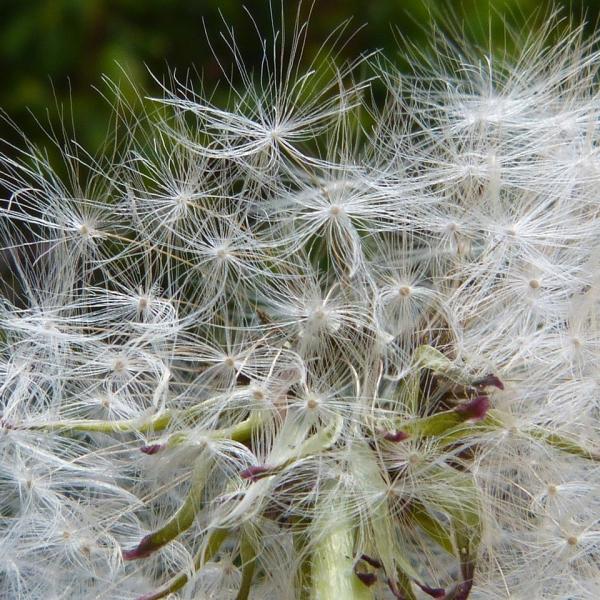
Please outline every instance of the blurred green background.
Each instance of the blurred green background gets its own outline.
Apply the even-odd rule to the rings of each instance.
[[[96,148],[104,138],[110,105],[93,87],[107,91],[101,79],[103,74],[114,80],[123,79],[123,70],[136,86],[157,93],[150,72],[160,79],[172,68],[180,74],[193,67],[202,74],[209,87],[219,76],[219,69],[207,43],[205,28],[220,50],[218,33],[228,24],[234,28],[237,42],[247,64],[256,64],[260,56],[258,39],[241,1],[232,0],[0,0],[0,66],[2,74],[0,105],[30,139],[42,141],[45,136],[31,115],[38,117],[42,123],[55,122],[62,106],[69,113],[72,107],[79,141],[86,147]],[[502,15],[512,24],[524,23],[537,8],[543,16],[551,6],[565,7],[565,14],[586,15],[591,28],[600,11],[600,0],[573,0],[562,2],[538,0],[318,0],[313,9],[305,58],[311,58],[336,24],[353,17],[348,31],[358,31],[342,51],[349,58],[369,49],[382,48],[389,57],[399,54],[394,28],[421,46],[427,46],[428,38],[425,27],[430,13],[453,13],[457,22],[464,22],[467,30],[487,36],[488,29],[500,44],[503,36]],[[261,31],[269,32],[271,19],[268,0],[250,1],[247,5]],[[298,2],[284,0],[285,20],[291,24],[295,19]],[[5,121],[0,126],[0,139],[15,139],[15,132]],[[310,0],[301,4],[302,15],[308,14],[311,4]],[[280,0],[273,0],[273,9],[277,16],[280,11]]]

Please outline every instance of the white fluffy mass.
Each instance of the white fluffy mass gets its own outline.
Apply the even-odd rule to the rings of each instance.
[[[231,89],[227,105],[217,105],[212,95],[176,79],[142,116],[113,87],[117,132],[102,156],[91,156],[75,142],[59,142],[61,165],[27,142],[0,155],[0,241],[8,266],[0,300],[0,595],[8,600],[158,600],[298,599],[597,600],[600,587],[600,63],[597,40],[552,18],[541,35],[518,38],[519,52],[500,56],[438,39],[431,55],[414,58],[412,75],[373,55],[335,68],[336,49],[324,48],[311,65],[301,70],[306,26],[299,24],[288,46],[277,35],[257,72],[247,72],[232,40],[240,85]]]

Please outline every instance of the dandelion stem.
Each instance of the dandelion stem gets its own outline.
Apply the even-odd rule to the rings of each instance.
[[[547,431],[540,427],[529,429],[526,433],[533,438],[541,441],[566,453],[596,461],[600,461],[600,454],[591,451],[580,445],[575,441],[555,433]]]
[[[194,415],[198,412],[195,406],[193,411],[166,411],[146,421],[135,419],[116,421],[94,420],[68,420],[51,422],[38,425],[27,425],[22,428],[29,430],[39,430],[49,432],[60,432],[71,431],[109,433],[150,433],[166,430],[176,417],[185,418]],[[253,431],[260,423],[260,418],[255,415],[233,426],[217,430],[207,431],[208,435],[215,439],[230,439],[234,441],[243,442],[249,439]],[[176,433],[169,445],[176,445],[186,440]]]
[[[224,529],[216,529],[209,536],[206,546],[202,551],[198,553],[194,561],[194,570],[198,572],[218,551],[228,534],[228,530]],[[175,592],[183,587],[188,582],[188,575],[184,573],[176,576],[164,586],[155,592],[139,597],[138,600],[159,600],[170,594]]]
[[[174,515],[159,529],[150,534],[146,535],[134,549],[123,552],[123,559],[128,560],[137,560],[148,556],[172,540],[191,526],[197,513],[201,506],[202,495],[205,483],[212,466],[212,461],[207,453],[203,453],[197,458],[191,488],[184,502]]]
[[[348,600],[369,600],[373,598],[371,590],[359,580],[353,569],[353,559],[354,533],[350,524],[347,520],[341,519],[336,528],[319,542],[314,552],[312,559],[311,577],[312,591],[311,600],[337,600],[341,598]]]
[[[127,433],[131,432],[144,433],[163,430],[167,428],[172,421],[174,416],[173,411],[167,411],[145,421],[138,419],[133,419],[117,421],[93,420],[69,420],[50,422],[39,425],[26,425],[23,429],[34,430],[39,430],[50,432],[78,431],[83,432],[114,433]]]
[[[242,564],[242,576],[240,588],[236,597],[236,600],[247,600],[250,592],[256,566],[256,556],[255,551],[247,536],[242,533],[240,543],[240,556]]]

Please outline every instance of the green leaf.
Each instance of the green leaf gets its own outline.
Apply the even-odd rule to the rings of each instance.
[[[455,551],[453,542],[452,535],[447,529],[439,520],[432,516],[423,504],[417,501],[411,502],[410,515],[416,525],[420,527],[427,535],[449,554],[455,555]]]
[[[466,473],[456,473],[452,480],[455,496],[452,502],[446,503],[445,509],[450,516],[457,550],[460,561],[462,574],[465,581],[472,579],[482,531],[481,510],[481,504],[477,487],[472,477]]]
[[[344,424],[344,419],[339,415],[335,415],[334,420],[326,427],[321,429],[314,434],[308,437],[304,443],[300,445],[298,457],[308,456],[319,453],[329,448],[335,444],[339,438]]]
[[[373,514],[372,521],[374,544],[376,555],[383,565],[384,571],[388,574],[392,574],[399,570],[412,579],[418,579],[418,574],[410,561],[406,558],[411,552],[407,549],[405,552],[401,545],[402,536],[398,535],[396,522],[390,511],[387,502],[383,502],[378,505]]]
[[[533,438],[541,441],[566,453],[596,461],[600,461],[600,455],[585,448],[575,441],[555,433],[547,431],[540,427],[538,427],[527,430],[527,434]]]
[[[440,374],[457,383],[465,384],[469,383],[469,378],[464,374],[463,370],[459,368],[448,358],[438,350],[431,346],[427,345],[422,345],[417,348],[414,353],[414,357],[415,367],[429,369],[435,373]]]
[[[402,594],[403,600],[417,600],[412,586],[410,577],[401,569],[397,567],[396,570],[396,584]]]

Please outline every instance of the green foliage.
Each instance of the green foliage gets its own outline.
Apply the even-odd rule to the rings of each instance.
[[[232,0],[171,1],[149,0],[142,3],[130,0],[36,0],[20,2],[8,0],[0,4],[0,65],[4,82],[0,89],[0,105],[21,128],[29,139],[40,142],[47,139],[26,111],[40,116],[50,107],[50,120],[55,125],[72,110],[78,122],[78,139],[85,147],[98,148],[105,138],[111,108],[95,88],[105,92],[101,74],[116,82],[128,78],[136,89],[155,89],[150,72],[162,81],[172,69],[181,77],[191,70],[199,72],[210,87],[221,75],[218,63],[211,52],[206,33],[210,35],[210,44],[220,45],[218,32],[225,28],[224,21],[235,30],[237,43],[246,63],[259,65],[261,52],[257,34],[241,2]],[[372,49],[382,49],[386,56],[393,57],[397,52],[396,37],[402,36],[419,48],[426,46],[429,39],[427,28],[432,16],[446,15],[463,24],[467,34],[481,40],[493,39],[501,46],[504,42],[502,18],[515,25],[529,19],[533,13],[543,14],[553,3],[549,0],[466,0],[449,3],[445,0],[411,0],[406,2],[338,0],[316,2],[310,27],[304,61],[310,61],[331,31],[343,21],[352,18],[350,28],[357,33],[345,44],[338,60]],[[261,32],[270,31],[271,12],[267,2],[250,4],[253,19]],[[575,13],[585,11],[590,23],[596,21],[600,8],[594,0],[577,0],[555,4],[569,5]],[[285,21],[294,23],[297,9],[305,16],[310,13],[310,2],[285,1]],[[0,126],[0,137],[13,141],[16,133],[6,123]],[[280,10],[278,1],[273,1],[275,20]]]

